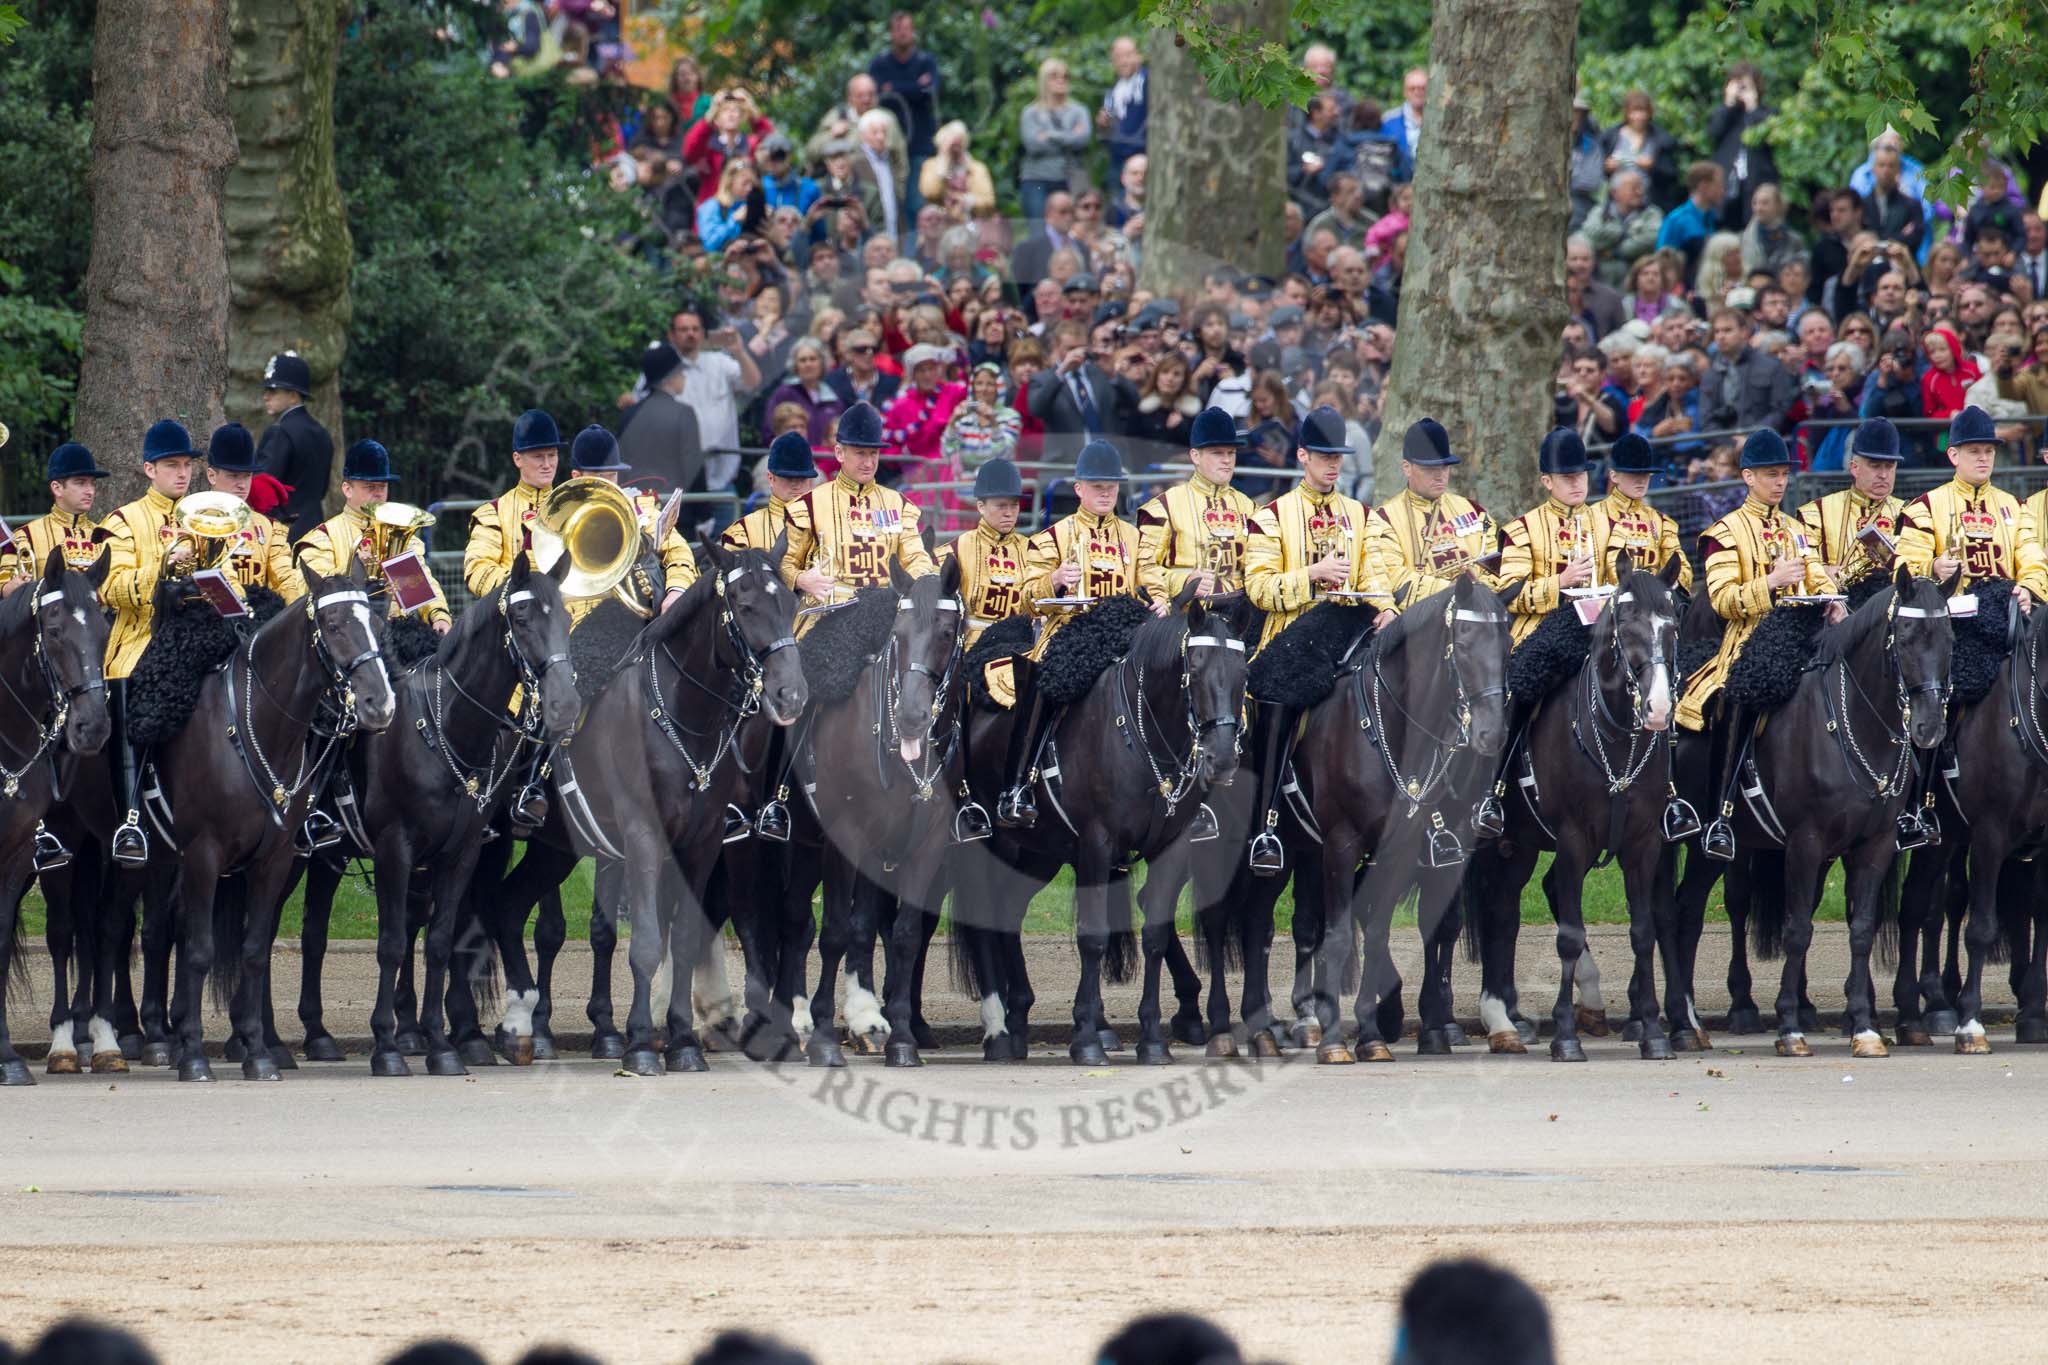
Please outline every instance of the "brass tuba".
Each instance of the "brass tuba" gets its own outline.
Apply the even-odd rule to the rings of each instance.
[[[549,572],[565,553],[571,565],[560,586],[566,599],[591,598],[612,594],[640,615],[652,615],[651,608],[623,587],[640,554],[642,533],[639,516],[630,497],[612,482],[596,477],[576,477],[551,490],[543,500],[531,532],[534,567]]]
[[[384,578],[383,563],[407,551],[408,544],[419,531],[433,524],[435,519],[433,515],[414,505],[389,501],[372,506],[367,513],[367,534],[370,542],[367,569],[372,581]]]
[[[185,577],[198,570],[219,567],[231,551],[236,540],[253,523],[254,513],[246,502],[234,494],[222,492],[202,492],[185,496],[174,505],[170,520],[175,534],[165,548],[167,556],[182,544],[192,547],[194,557],[182,566],[166,565],[164,577]]]

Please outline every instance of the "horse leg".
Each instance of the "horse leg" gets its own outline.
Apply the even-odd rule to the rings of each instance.
[[[998,922],[997,945],[1002,958],[1002,975],[1005,985],[1006,1028],[1012,1060],[1027,1060],[1029,1053],[1029,1014],[1035,1003],[1035,993],[1031,987],[1027,962],[1023,947],[1023,924],[1028,914],[1030,897],[1026,895],[1012,901],[1007,915]]]
[[[836,845],[822,851],[822,922],[819,938],[819,977],[811,1005],[813,1026],[805,1051],[810,1066],[839,1067],[847,1064],[836,1031],[836,998],[837,976],[851,940],[856,870]]]
[[[1295,894],[1290,929],[1294,968],[1289,1000],[1296,1018],[1292,1040],[1297,1047],[1320,1047],[1325,1033],[1341,1033],[1335,988],[1322,973],[1321,938],[1327,919],[1323,903],[1320,851],[1301,855],[1290,875]]]
[[[1164,965],[1170,975],[1177,1002],[1177,1010],[1167,1026],[1172,1039],[1193,1046],[1206,1042],[1207,1032],[1203,1025],[1202,1002],[1202,983],[1178,930],[1176,903],[1174,913],[1167,915],[1164,951]]]
[[[145,1043],[131,965],[137,953],[138,927],[132,896],[126,901],[109,894],[112,881],[96,853],[82,849],[72,864],[81,879],[77,884],[87,903],[98,905],[103,925],[101,969],[106,975],[105,986],[111,992],[109,1010],[118,1034],[121,1054],[128,1061],[140,1061]]]
[[[1799,1003],[1812,929],[1812,915],[1817,872],[1824,863],[1810,836],[1791,840],[1785,849],[1782,877],[1783,912],[1783,956],[1777,1000],[1778,1037],[1774,1046],[1778,1056],[1807,1057],[1813,1055],[1799,1016]]]
[[[2018,1007],[2014,1042],[2025,1044],[2048,1042],[2048,907],[2042,901],[2044,863],[2039,859],[2025,866],[2024,873],[2030,880],[2026,890],[2026,902],[2030,909],[2030,943],[2027,961],[2016,988]]]
[[[1892,997],[1897,1015],[1896,1042],[1898,1046],[1931,1046],[1922,1008],[1922,962],[1927,953],[1926,937],[1929,921],[1940,922],[1932,907],[1941,895],[1955,841],[1921,848],[1911,853],[1899,897],[1898,956]]]
[[[650,1077],[662,1075],[662,1064],[654,1046],[654,1024],[652,1014],[653,981],[670,947],[662,893],[663,872],[671,857],[660,832],[639,819],[629,819],[622,833],[625,858],[624,902],[632,928],[628,953],[633,989],[625,1031],[625,1048],[619,1070],[630,1075]],[[672,982],[671,997],[686,994],[687,986],[680,980]]]
[[[473,957],[486,960],[493,945],[503,974],[502,1015],[494,1037],[507,1061],[516,1066],[530,1066],[535,1059],[533,1012],[539,1007],[540,993],[526,954],[524,932],[530,901],[508,899],[480,912],[488,916],[489,937],[476,943]],[[484,1038],[474,1020],[464,1020],[465,1028],[458,1035],[458,1048],[464,1063],[487,1065],[493,1042]],[[546,859],[551,850],[530,841],[521,864]],[[464,974],[474,983],[477,974],[472,970]],[[472,1037],[467,1030],[475,1026],[478,1032]]]
[[[140,1014],[144,1043],[141,1060],[145,1066],[173,1066],[177,1041],[169,1013],[171,957],[178,915],[174,880],[154,872],[126,873],[109,869],[116,902],[132,907],[139,892],[142,909],[140,932],[143,962],[143,989]]]
[[[277,935],[279,931],[284,893],[281,887],[276,899],[267,909],[255,908],[251,910],[252,920],[260,914],[268,925],[268,938],[263,947],[256,975],[259,985],[256,996],[260,1011],[265,1049],[279,1070],[297,1070],[297,1060],[292,1050],[283,1040],[277,1028],[274,1005],[273,968]],[[288,859],[280,876],[290,881],[294,859]]]
[[[1959,849],[1952,860],[1942,913],[1929,928],[1930,955],[1924,966],[1923,987],[1927,1000],[1925,1016],[1930,1034],[1953,1034],[1959,1022],[1958,1004],[1962,986],[1962,934],[1964,919],[1971,902],[1972,888],[1978,876],[1978,862],[1964,849]],[[1945,927],[1945,950],[1942,933]]]
[[[776,1022],[787,1031],[777,1055],[785,1054],[792,1047],[802,1047],[814,1031],[806,976],[810,952],[819,930],[813,910],[813,891],[819,881],[817,850],[799,846],[790,849],[780,867],[779,891],[770,903],[777,908],[774,937],[775,984],[773,998]]]
[[[1357,983],[1353,1012],[1357,1030],[1356,1058],[1361,1062],[1393,1062],[1388,1033],[1398,1040],[1398,1026],[1389,1031],[1390,1011],[1385,1008],[1400,985],[1391,957],[1390,933],[1398,896],[1378,894],[1384,875],[1369,873],[1362,884],[1353,876],[1361,851],[1356,838],[1348,833],[1340,838],[1326,836],[1324,885],[1325,925],[1323,950],[1332,982],[1346,981],[1355,951]],[[1355,946],[1352,922],[1355,913],[1360,925]],[[1324,1053],[1330,1050],[1331,1036],[1326,1033]]]
[[[1582,904],[1583,883],[1590,860],[1587,848],[1567,831],[1545,880],[1556,925],[1556,948],[1560,965],[1559,992],[1552,1011],[1556,1032],[1550,1045],[1553,1061],[1583,1061],[1587,1058],[1578,1035],[1578,1020],[1574,999],[1578,960],[1587,951]],[[1641,1045],[1645,1057],[1671,1054],[1660,1030],[1646,1037]]]
[[[50,894],[46,887],[45,900],[45,943],[53,974],[52,1001],[47,1020],[50,1033],[44,1068],[49,1075],[81,1075],[78,1044],[83,1022],[75,1019],[79,1003],[70,985],[78,941],[77,920],[84,908],[65,898]],[[8,984],[5,977],[0,977],[0,989]],[[18,905],[13,913],[19,917]]]
[[[170,1021],[176,1044],[176,1063],[179,1081],[210,1082],[214,1079],[204,1051],[204,991],[207,978],[214,966],[213,904],[220,872],[220,857],[211,839],[201,839],[185,847],[177,876],[178,951]]]
[[[433,905],[423,905],[416,896],[408,905],[406,922],[403,929],[404,945],[394,992],[395,1029],[398,1049],[405,1056],[427,1056],[427,1043],[421,1021],[415,962],[415,944],[424,933],[436,910]]]
[[[623,1056],[625,1040],[615,1025],[612,996],[614,956],[618,942],[617,913],[624,880],[624,865],[616,860],[600,858],[596,865],[590,914],[590,940],[592,956],[592,987],[585,1012],[593,1028],[591,1054],[594,1059],[615,1060]]]
[[[708,861],[683,869],[672,863],[663,876],[666,939],[673,982],[666,1021],[665,1069],[671,1072],[707,1072],[704,1045],[695,1026],[695,979],[706,961],[707,949],[718,949],[717,928],[705,914],[702,892],[711,870]],[[722,956],[719,962],[719,981],[724,982]]]
[[[534,938],[538,968],[536,982],[538,997],[532,1016],[532,1047],[535,1060],[556,1060],[558,1055],[551,1030],[552,1004],[552,981],[555,964],[565,944],[567,935],[566,917],[559,886],[541,898],[535,925]]]
[[[1850,968],[1844,989],[1853,1056],[1880,1057],[1888,1055],[1887,1046],[1875,1023],[1870,955],[1877,936],[1879,892],[1895,851],[1889,829],[1884,835],[1850,851],[1843,859],[1851,955]]]
[[[391,1078],[410,1076],[410,1068],[398,1045],[395,1002],[396,983],[403,959],[410,949],[408,892],[414,863],[402,821],[380,832],[375,851],[377,914],[377,992],[370,1019],[371,1043],[370,1070],[372,1077]],[[324,861],[315,855],[310,872],[306,914],[309,924],[312,918],[313,883]],[[302,991],[301,1017],[306,997]]]
[[[1983,970],[1996,945],[1999,930],[1997,896],[2000,869],[2009,850],[2003,831],[1989,818],[1972,827],[1969,846],[1970,888],[1964,938],[1968,966],[1955,1004],[1958,1019],[1953,1038],[1954,1052],[1967,1055],[1987,1055],[1991,1050],[1981,1018]]]
[[[475,1028],[473,994],[455,978],[468,976],[484,942],[485,930],[477,920],[478,908],[475,896],[435,899],[424,927],[425,943],[423,981],[417,1019],[419,1055],[425,1055],[429,1076],[458,1077],[468,1074],[467,1065],[454,1037],[461,1027]],[[410,896],[404,909],[394,994],[394,1047],[401,1057],[408,1055],[404,995],[413,957],[412,941],[416,923]],[[479,1065],[496,1063],[487,1046],[480,1051]],[[460,1023],[454,1018],[456,1011],[466,1011]],[[450,1016],[444,1023],[444,1003]]]
[[[1251,899],[1240,919],[1240,949],[1244,973],[1241,1015],[1245,1022],[1250,1054],[1255,1058],[1279,1056],[1282,1038],[1292,1039],[1291,1031],[1284,1032],[1275,1017],[1270,982],[1270,966],[1274,932],[1274,897],[1259,895]],[[1255,879],[1278,882],[1279,878]]]
[[[328,946],[332,904],[343,874],[341,866],[316,853],[308,862],[305,873],[305,894],[303,900],[301,986],[298,1013],[304,1027],[305,1055],[310,1062],[340,1062],[346,1054],[325,1025],[321,983],[324,958]],[[379,944],[382,952],[382,893],[381,878],[378,893],[380,911]],[[394,932],[403,933],[402,915]]]
[[[1070,1058],[1076,1065],[1106,1066],[1107,1058],[1100,1031],[1100,977],[1109,935],[1109,881],[1114,869],[1114,857],[1106,842],[1099,837],[1081,839],[1073,865],[1075,877],[1074,898],[1076,937],[1080,960],[1080,972],[1073,1004]]]
[[[1186,843],[1177,842],[1152,862],[1139,901],[1142,914],[1143,988],[1138,1013],[1139,1034],[1134,1055],[1139,1064],[1160,1065],[1172,1063],[1167,1034],[1162,1022],[1162,977],[1171,942],[1178,939],[1173,927],[1179,899],[1178,890],[1188,873],[1189,853]]]
[[[1468,872],[1469,883],[1474,889],[1471,932],[1477,936],[1481,957],[1480,1020],[1487,1033],[1490,1053],[1526,1054],[1527,1042],[1514,1018],[1515,962],[1520,920],[1520,895],[1538,860],[1538,850],[1526,841],[1475,850]]]
[[[884,948],[886,957],[883,1010],[888,1032],[884,1045],[885,1064],[894,1067],[922,1066],[915,1026],[925,918],[920,899],[910,893],[894,898],[894,914],[888,918]],[[907,879],[900,883],[906,893],[913,890]],[[908,871],[899,868],[899,878]]]
[[[873,877],[880,869],[866,868],[855,862],[852,888],[849,938],[842,973],[846,996],[845,1021],[849,1045],[860,1055],[881,1054],[888,1030],[875,980],[875,948],[879,925],[885,914],[893,914],[896,898]]]

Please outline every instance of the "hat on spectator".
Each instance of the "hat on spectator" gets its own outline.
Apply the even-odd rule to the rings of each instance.
[[[1211,405],[1199,412],[1190,427],[1189,446],[1194,450],[1217,447],[1242,448],[1246,443],[1245,438],[1238,430],[1233,416],[1220,407]]]
[[[1305,322],[1305,315],[1300,307],[1289,304],[1274,309],[1269,317],[1269,323],[1274,328],[1301,325]]]
[[[871,404],[861,400],[848,408],[839,418],[836,439],[838,444],[858,448],[879,450],[886,446],[880,414]]]
[[[1636,432],[1631,431],[1622,433],[1612,445],[1609,452],[1609,469],[1611,473],[1652,473],[1656,467],[1653,452],[1648,440]]]
[[[1023,498],[1023,488],[1020,474],[1014,462],[1001,456],[985,461],[976,471],[973,487],[973,498],[978,501],[996,498]]]
[[[1542,442],[1539,455],[1539,468],[1541,473],[1549,475],[1564,475],[1584,472],[1587,468],[1587,454],[1584,442],[1576,431],[1568,427],[1559,427],[1549,432]]]
[[[533,409],[525,412],[515,422],[512,444],[514,453],[540,449],[559,449],[562,443],[554,418],[542,410]]]
[[[578,472],[621,472],[631,467],[619,459],[619,445],[614,435],[601,425],[593,424],[580,431],[574,439],[571,449],[572,468]]]
[[[350,445],[344,455],[342,478],[351,482],[389,484],[397,482],[388,451],[379,441],[365,438]]]
[[[766,467],[767,473],[774,476],[793,479],[816,478],[819,472],[810,444],[802,432],[790,431],[777,436],[770,446],[767,454]]]
[[[821,159],[828,159],[837,156],[851,156],[855,149],[855,145],[852,141],[845,139],[833,139],[825,142],[820,146],[819,155]]]
[[[1252,299],[1263,299],[1269,297],[1275,292],[1276,284],[1270,277],[1260,276],[1250,276],[1241,281],[1237,291],[1245,297]]]
[[[1278,343],[1270,340],[1264,340],[1254,344],[1250,349],[1249,362],[1253,369],[1262,371],[1279,369],[1282,361],[1282,351]]]
[[[779,156],[788,156],[792,154],[792,146],[788,137],[778,131],[763,137],[757,145],[756,150],[758,157],[765,160]]]
[[[1116,300],[1106,300],[1098,305],[1091,317],[1091,328],[1110,322],[1123,320],[1126,312],[1125,304]]]
[[[1851,442],[1851,453],[1861,459],[1896,462],[1902,458],[1898,428],[1889,420],[1880,416],[1862,421],[1855,430]]]
[[[1987,443],[2002,444],[1997,434],[1993,420],[1984,409],[1973,404],[1965,407],[1952,418],[1948,436],[1948,444],[1951,449],[1959,445]]]
[[[1757,305],[1757,292],[1745,285],[1728,289],[1723,299],[1726,307],[1745,313],[1753,311]]]
[[[1116,447],[1106,440],[1095,439],[1083,446],[1077,458],[1073,477],[1077,481],[1106,482],[1123,482],[1127,477],[1122,466],[1120,454]]]
[[[1335,408],[1329,405],[1321,405],[1312,410],[1300,423],[1297,443],[1303,449],[1322,454],[1351,454],[1355,448],[1348,442],[1345,420]]]
[[[111,471],[97,467],[95,458],[89,448],[79,442],[64,442],[52,450],[48,458],[46,479],[54,481],[77,477],[104,478],[111,476]]]
[[[657,340],[649,345],[643,353],[640,365],[642,376],[649,388],[659,385],[681,367],[681,357],[672,345],[664,340]]]
[[[172,419],[162,419],[150,426],[144,436],[142,457],[145,463],[167,458],[196,456],[198,452],[193,447],[189,432],[182,424]]]
[[[238,422],[230,422],[215,429],[208,442],[207,461],[211,468],[234,473],[255,473],[258,468],[255,441],[247,428]]]
[[[1425,417],[1410,425],[1404,435],[1402,457],[1409,464],[1426,467],[1453,465],[1461,463],[1461,458],[1451,451],[1447,433],[1444,427],[1434,419]]]
[[[1155,299],[1145,304],[1138,314],[1135,325],[1141,330],[1146,330],[1165,321],[1179,316],[1180,310],[1178,303],[1172,300]]]
[[[948,364],[952,358],[952,354],[949,350],[926,343],[919,343],[908,348],[901,361],[905,376],[913,375],[918,366],[928,363]]]
[[[1279,368],[1285,375],[1292,376],[1297,375],[1306,370],[1313,370],[1316,365],[1316,357],[1314,352],[1306,347],[1290,346],[1283,349]]]
[[[1227,318],[1228,326],[1230,330],[1242,332],[1248,329],[1251,325],[1251,320],[1248,315],[1232,311]]]
[[[1063,293],[1098,292],[1099,286],[1096,277],[1089,272],[1081,271],[1070,277],[1063,287]]]
[[[284,389],[297,392],[303,396],[310,396],[310,370],[306,362],[294,351],[288,350],[271,356],[266,366],[263,381],[264,389]]]
[[[1784,440],[1776,431],[1766,428],[1751,433],[1745,440],[1741,450],[1740,468],[1749,469],[1788,466],[1793,463],[1789,450]]]

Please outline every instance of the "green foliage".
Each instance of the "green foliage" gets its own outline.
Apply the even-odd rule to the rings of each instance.
[[[592,143],[584,108],[565,83],[547,79],[516,83],[491,79],[465,46],[440,40],[431,18],[385,14],[343,47],[337,85],[337,161],[356,250],[350,342],[341,380],[348,431],[384,441],[407,471],[408,499],[488,495],[507,482],[506,440],[513,417],[528,406],[546,406],[565,430],[617,418],[616,397],[631,385],[637,351],[663,327],[676,293],[647,252],[649,225],[636,196],[616,194],[586,163]]]
[[[14,41],[19,31],[26,26],[27,20],[22,16],[15,3],[0,3],[0,45],[7,45]]]
[[[84,277],[89,257],[91,213],[87,173],[90,163],[91,19],[67,8],[50,7],[9,47],[0,76],[0,251],[21,270],[21,279],[11,287],[47,303],[82,308]]]
[[[1256,103],[1268,108],[1303,105],[1317,89],[1286,44],[1275,40],[1259,26],[1253,5],[1235,11],[1228,22],[1215,19],[1206,0],[1140,0],[1139,15],[1150,27],[1174,32],[1178,44],[1185,47],[1206,80],[1210,96],[1220,102]],[[1332,0],[1288,0],[1286,32],[1313,31],[1340,18],[1354,24],[1364,17],[1349,12],[1360,7],[1341,7]]]
[[[0,508],[15,509],[14,491],[32,483],[45,452],[70,434],[83,316],[70,307],[40,303],[17,293],[24,272],[0,260],[0,413],[14,434],[7,448],[10,458],[0,473]]]

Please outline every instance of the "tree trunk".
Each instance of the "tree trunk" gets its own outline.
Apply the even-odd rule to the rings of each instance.
[[[1227,263],[1249,273],[1277,276],[1284,266],[1286,194],[1284,112],[1250,103],[1220,103],[1208,95],[1203,76],[1166,29],[1153,29],[1148,44],[1147,192],[1139,287],[1163,294],[1195,291],[1206,270]],[[1210,15],[1222,25],[1249,24],[1276,40],[1285,42],[1286,0],[1251,0],[1247,3],[1212,5]]]
[[[1453,485],[1506,521],[1535,503],[1538,446],[1550,424],[1551,384],[1564,317],[1563,242],[1569,217],[1567,170],[1578,0],[1438,0],[1433,11],[1428,96],[1418,153],[1396,342],[1374,459],[1381,500],[1402,488],[1399,464],[1404,430],[1423,415],[1442,422],[1463,462]]]
[[[337,501],[343,441],[338,379],[350,316],[348,288],[352,245],[335,170],[333,119],[337,58],[351,0],[229,0],[233,52],[228,95],[242,154],[225,188],[232,298],[227,411],[257,433],[265,426],[261,382],[269,356],[292,349],[308,361],[314,390],[307,406],[335,437],[336,471],[329,498]]]
[[[119,505],[142,487],[139,458],[143,433],[155,419],[177,417],[201,443],[220,419],[225,382],[229,295],[222,193],[237,148],[227,100],[227,0],[99,0],[93,50],[94,94],[92,152],[93,237],[88,269],[77,414],[78,435],[116,475],[102,494],[102,509]]]

